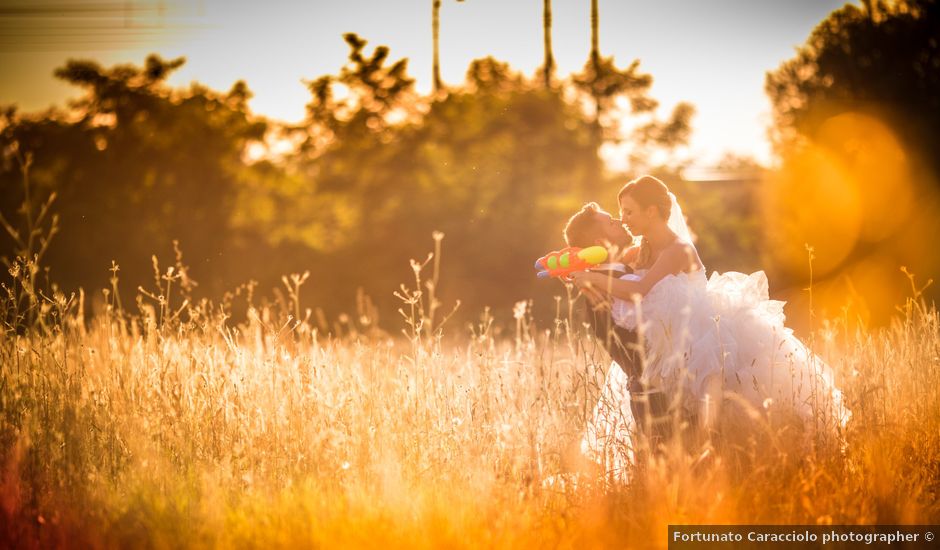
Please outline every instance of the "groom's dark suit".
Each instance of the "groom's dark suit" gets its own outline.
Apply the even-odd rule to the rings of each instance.
[[[616,324],[613,319],[610,307],[595,308],[590,302],[586,302],[588,314],[595,337],[605,348],[612,359],[624,372],[628,377],[631,409],[635,421],[641,433],[649,438],[654,445],[668,436],[670,423],[668,412],[668,401],[664,393],[660,390],[645,387],[641,380],[642,374],[642,362],[638,348],[636,331],[627,329]],[[620,264],[612,264],[605,268],[592,271],[618,278],[632,271],[627,267],[621,268]]]

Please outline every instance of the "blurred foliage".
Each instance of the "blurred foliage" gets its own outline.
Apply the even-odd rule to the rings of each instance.
[[[940,2],[932,0],[872,1],[841,7],[821,22],[795,56],[767,75],[766,89],[773,103],[775,124],[773,135],[782,163],[764,190],[764,211],[768,233],[767,262],[779,282],[797,290],[806,286],[810,245],[814,259],[814,278],[819,284],[816,305],[824,313],[836,313],[849,301],[854,307],[849,314],[865,321],[884,322],[894,311],[895,306],[916,291],[940,268],[930,237],[940,234],[940,157],[937,153],[940,115]],[[919,277],[913,281],[898,268],[904,266]],[[940,296],[934,286],[927,294],[934,298]]]
[[[112,259],[121,266],[121,277],[135,285],[149,281],[151,253],[171,258],[172,240],[179,239],[196,271],[207,276],[224,270],[236,186],[246,168],[241,159],[246,144],[263,138],[266,123],[249,119],[245,112],[249,93],[244,83],[237,83],[224,95],[195,85],[187,90],[170,90],[164,83],[168,74],[182,64],[182,59],[167,61],[151,55],[142,68],[126,65],[105,69],[90,61],[69,61],[55,76],[84,89],[86,94],[66,111],[51,111],[40,116],[22,118],[10,111],[0,137],[4,151],[15,147],[33,156],[32,179],[36,194],[55,192],[64,235],[49,248],[48,263],[56,269],[56,279],[68,286],[100,287]],[[14,218],[23,201],[19,167],[6,160],[0,179],[4,191],[0,207],[7,219]]]
[[[898,1],[868,0],[861,6],[849,4],[832,13],[814,29],[806,44],[799,48],[797,55],[767,75],[766,88],[774,107],[776,139],[781,146],[791,145],[801,138],[813,138],[829,117],[844,112],[859,112],[878,118],[894,128],[909,151],[920,153],[922,161],[932,164],[935,174],[940,158],[936,153],[936,138],[940,125],[940,10],[938,0],[902,0]]]
[[[561,230],[568,216],[588,200],[598,200],[615,212],[615,193],[627,176],[606,173],[598,152],[609,141],[628,141],[639,150],[668,150],[684,143],[690,134],[692,107],[682,103],[665,123],[655,118],[656,101],[647,95],[653,77],[639,73],[637,61],[620,70],[609,57],[587,63],[585,72],[546,90],[538,75],[529,78],[494,58],[477,59],[468,68],[465,82],[428,97],[415,93],[405,59],[394,61],[384,45],[370,49],[362,38],[348,33],[349,59],[338,73],[307,81],[310,92],[306,121],[291,127],[254,116],[246,105],[251,93],[242,81],[223,94],[195,84],[182,90],[165,85],[167,76],[184,62],[150,56],[143,67],[124,65],[106,68],[89,61],[70,61],[55,75],[85,90],[81,100],[67,107],[24,116],[8,108],[0,132],[4,157],[0,180],[4,190],[0,210],[6,219],[15,220],[23,200],[20,170],[11,153],[14,149],[33,153],[32,179],[37,199],[57,192],[62,232],[50,246],[46,263],[64,289],[105,288],[112,259],[119,264],[120,287],[128,304],[139,286],[154,290],[153,253],[168,265],[174,257],[173,241],[178,239],[189,276],[200,284],[198,292],[212,298],[253,279],[264,289],[280,286],[282,274],[312,272],[302,300],[305,307],[321,307],[328,318],[363,302],[359,287],[371,296],[387,324],[394,325],[400,303],[392,291],[415,278],[408,260],[423,259],[433,247],[432,231],[444,232],[440,287],[435,293],[446,311],[459,297],[464,318],[476,318],[486,304],[508,313],[516,302],[532,298],[546,310],[554,308],[553,296],[565,293],[559,285],[534,279],[532,260],[562,245]],[[730,258],[751,248],[718,197],[688,187],[692,213],[714,229],[703,242],[704,258]],[[642,129],[624,136],[616,125],[621,115],[633,117],[631,127]],[[280,155],[256,153],[286,143],[289,150]],[[620,96],[631,111],[613,117]],[[13,256],[13,243],[3,240],[0,255]],[[674,169],[666,179],[676,181]]]
[[[728,171],[725,178],[713,181],[684,181],[667,172],[657,174],[662,180],[669,182],[670,189],[675,193],[695,239],[696,248],[708,272],[737,271],[747,273],[762,269],[761,256],[764,240],[758,199],[764,175],[761,170],[749,172]]]

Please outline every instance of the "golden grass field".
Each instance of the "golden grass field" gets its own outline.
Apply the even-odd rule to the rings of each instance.
[[[833,366],[853,414],[845,451],[816,449],[805,453],[768,433],[769,444],[751,450],[748,468],[735,468],[720,457],[706,468],[693,468],[691,455],[676,451],[651,461],[629,486],[618,485],[577,457],[577,448],[610,362],[561,298],[555,323],[538,327],[520,304],[513,319],[492,319],[486,311],[473,326],[443,325],[432,287],[417,279],[420,296],[402,287],[404,334],[386,334],[373,327],[367,305],[329,336],[298,307],[302,277],[289,278],[283,301],[257,306],[248,292],[230,296],[224,304],[186,303],[185,277],[167,270],[158,291],[141,294],[136,305],[119,304],[112,291],[89,321],[84,296],[37,295],[28,330],[5,330],[0,337],[0,547],[298,547],[519,548],[665,547],[669,523],[940,523],[940,319],[936,309],[914,298],[902,305],[889,328],[861,329],[845,318],[820,321],[814,340],[818,352]],[[225,310],[237,301],[250,306],[245,322],[233,323]],[[9,298],[19,291],[15,285],[3,300],[8,314],[20,306]]]

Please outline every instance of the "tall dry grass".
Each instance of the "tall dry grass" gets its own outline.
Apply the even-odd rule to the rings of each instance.
[[[886,330],[850,329],[846,318],[823,322],[815,342],[834,369],[853,413],[845,449],[800,450],[784,438],[747,451],[746,468],[721,456],[703,468],[691,453],[673,452],[649,460],[628,485],[618,484],[578,455],[577,448],[603,383],[609,359],[587,335],[567,299],[559,299],[557,318],[548,326],[537,326],[522,303],[511,320],[494,320],[487,311],[471,326],[444,325],[434,293],[436,273],[422,281],[427,265],[415,263],[415,282],[400,289],[404,329],[399,336],[379,332],[366,306],[337,333],[326,335],[299,305],[304,276],[288,278],[281,302],[257,305],[250,287],[218,304],[190,299],[184,265],[157,271],[153,289],[141,289],[137,304],[125,308],[117,299],[117,269],[100,310],[88,319],[84,296],[36,293],[25,301],[16,299],[17,286],[8,286],[2,303],[8,323],[0,339],[0,546],[269,547],[273,546],[466,547],[664,547],[669,523],[940,523],[940,320],[936,309],[912,297]],[[238,302],[247,308],[247,320],[235,323],[229,315]],[[20,304],[32,303],[29,327],[9,320],[24,318]]]

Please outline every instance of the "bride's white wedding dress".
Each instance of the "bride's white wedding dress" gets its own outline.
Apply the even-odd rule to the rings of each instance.
[[[744,428],[779,425],[769,421],[783,418],[793,421],[805,436],[835,434],[838,440],[851,415],[844,405],[842,393],[834,383],[831,369],[785,326],[784,302],[769,299],[767,278],[762,270],[748,275],[736,272],[714,273],[707,280],[704,270],[667,276],[657,282],[638,304],[614,299],[612,313],[617,324],[637,331],[643,355],[643,380],[648,388],[660,389],[673,404],[673,410],[688,419],[698,413],[706,384],[714,376],[721,382],[722,400],[722,425]],[[631,411],[626,375],[613,363],[582,442],[582,450],[602,464],[615,479],[626,481],[634,456],[633,440],[637,430]],[[692,243],[694,239],[675,196],[670,192],[671,208],[668,226],[681,242]],[[624,277],[638,279],[644,272]]]
[[[804,427],[804,435],[842,429],[850,416],[828,366],[794,335],[784,324],[783,302],[769,299],[767,278],[762,270],[749,275],[735,272],[714,273],[707,280],[703,271],[668,276],[657,282],[638,304],[614,299],[612,311],[616,324],[637,331],[644,354],[643,380],[648,387],[661,389],[670,401],[683,409],[686,416],[692,416],[699,410],[706,382],[711,376],[720,378],[725,402],[739,407],[723,407],[722,411],[748,417],[734,419],[740,425],[742,421],[754,422],[775,415],[786,415]],[[632,437],[636,427],[631,416],[625,374],[614,365],[608,373],[606,384],[582,443],[582,449],[606,466],[617,477],[624,479],[633,457]],[[625,277],[640,278],[643,272]]]

